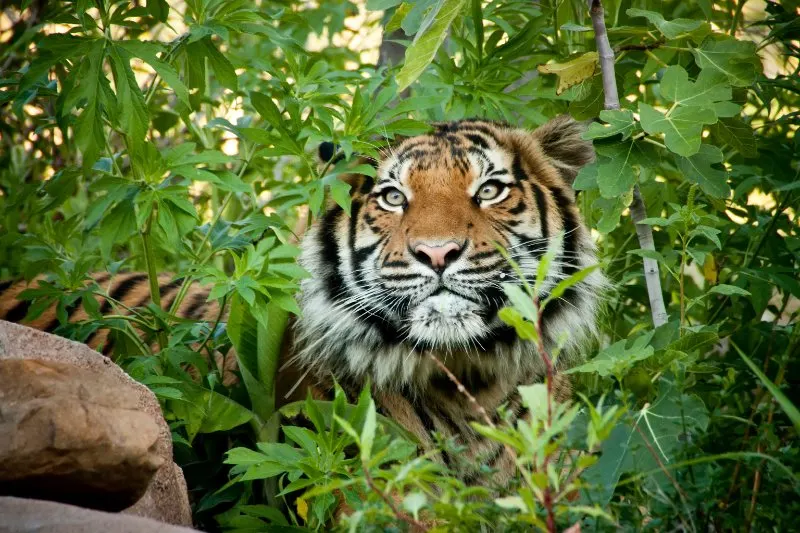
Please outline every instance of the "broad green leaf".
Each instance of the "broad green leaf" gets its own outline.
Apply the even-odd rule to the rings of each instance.
[[[597,198],[592,204],[592,209],[602,214],[601,219],[597,222],[596,229],[600,232],[606,234],[614,230],[619,224],[620,217],[632,200],[632,192],[625,195],[621,195],[610,199],[602,198]]]
[[[732,96],[730,84],[725,76],[712,70],[702,70],[694,83],[689,80],[687,71],[678,65],[672,65],[666,69],[661,81],[661,94],[667,100],[683,106],[711,106],[718,102],[729,101]]]
[[[690,156],[695,154],[700,150],[702,129],[704,124],[713,124],[718,120],[714,110],[706,107],[689,107],[681,106],[673,109],[667,114],[662,113],[646,103],[639,102],[639,110],[642,127],[647,133],[654,134],[664,133],[665,139],[665,145],[672,151],[683,156]]]
[[[137,230],[133,201],[126,200],[119,203],[103,218],[99,232],[102,252],[104,257],[110,257],[111,250],[114,244],[125,242]]]
[[[588,362],[570,369],[565,373],[597,373],[602,377],[613,376],[621,380],[627,372],[633,368],[634,363],[651,357],[654,352],[653,347],[648,345],[652,337],[652,333],[638,337],[634,340],[630,347],[626,347],[628,340],[621,340],[609,346]]]
[[[731,38],[717,40],[710,36],[703,41],[699,48],[692,49],[695,60],[702,69],[707,69],[724,74],[732,85],[740,87],[747,87],[753,84],[761,68],[760,62],[756,54],[756,44],[752,41],[741,41]]]
[[[263,119],[276,129],[283,130],[283,119],[278,108],[269,96],[256,92],[251,92],[250,95],[252,105]]]
[[[644,17],[651,23],[656,26],[661,33],[668,39],[675,39],[687,34],[707,24],[703,21],[690,19],[680,18],[668,21],[659,13],[641,9],[631,8],[626,11],[627,15],[631,17]]]
[[[707,411],[701,399],[695,395],[681,394],[669,381],[661,379],[657,398],[652,404],[648,403],[626,420],[622,420],[612,431],[609,438],[602,443],[600,460],[584,472],[583,480],[591,485],[588,491],[594,502],[602,506],[607,505],[622,474],[626,472],[659,471],[659,463],[669,466],[677,460],[677,454],[686,443],[697,440],[708,427],[709,420]],[[657,484],[661,490],[675,490],[662,473],[655,473],[648,478],[648,482]]]
[[[638,161],[636,143],[631,140],[598,147],[598,153],[600,157],[597,164],[597,182],[601,195],[606,199],[616,198],[631,191],[639,172],[634,166]]]
[[[288,318],[287,312],[274,304],[267,304],[261,309],[254,309],[247,306],[238,293],[232,297],[227,326],[227,332],[235,349],[240,371],[254,411],[262,421],[267,421],[273,414],[275,407],[275,376],[277,372],[284,332]]]
[[[632,111],[625,109],[620,110],[604,110],[600,112],[600,119],[607,123],[606,124],[592,123],[583,135],[585,140],[611,137],[618,134],[622,134],[622,140],[628,139],[636,130],[636,122]]]
[[[666,349],[678,352],[684,352],[688,353],[692,351],[711,346],[720,340],[717,333],[709,331],[702,331],[700,332],[691,332],[685,333],[677,340],[668,345]]]
[[[431,62],[446,36],[450,25],[463,9],[466,4],[466,0],[442,0],[436,9],[432,24],[426,28],[421,28],[414,41],[407,49],[405,55],[405,62],[397,76],[398,92],[402,91],[417,79]]]
[[[345,212],[349,217],[351,213],[351,201],[352,199],[350,193],[351,186],[349,184],[335,178],[326,181],[330,188],[331,197]]]
[[[186,431],[191,442],[197,433],[209,433],[219,431],[226,431],[250,421],[254,417],[254,413],[235,401],[219,393],[215,392],[193,383],[183,382],[180,387],[184,395],[184,401],[170,401],[170,408],[177,416],[186,421]]]
[[[719,170],[712,166],[723,162],[723,152],[715,146],[703,144],[697,153],[689,157],[681,157],[677,158],[678,167],[686,179],[699,185],[706,194],[716,198],[727,198],[730,193],[730,188],[727,183],[727,173],[723,170]]]
[[[592,77],[599,65],[597,52],[592,51],[584,53],[580,56],[565,63],[550,63],[538,66],[538,71],[543,74],[554,74],[558,76],[558,82],[556,94],[560,94],[567,89]]]
[[[758,149],[755,137],[752,128],[740,119],[735,118],[723,118],[711,127],[711,132],[713,136],[737,151],[745,158],[752,158],[758,156]]]

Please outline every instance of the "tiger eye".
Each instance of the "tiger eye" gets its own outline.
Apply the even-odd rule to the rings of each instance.
[[[390,206],[395,207],[399,207],[404,205],[406,201],[406,197],[402,192],[394,188],[390,188],[383,191],[382,196],[385,202]]]
[[[483,201],[491,200],[497,197],[502,192],[502,188],[497,184],[489,182],[482,185],[479,190],[477,195],[479,200],[485,200]]]

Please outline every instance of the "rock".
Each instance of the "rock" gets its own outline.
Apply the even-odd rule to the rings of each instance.
[[[42,498],[104,510],[119,511],[136,503],[144,494],[154,474],[166,461],[156,453],[159,431],[157,423],[147,414],[138,410],[136,392],[129,388],[121,388],[105,375],[63,363],[28,359],[9,359],[0,361],[0,494]]]
[[[47,501],[9,497],[0,497],[0,533],[190,533],[197,530],[167,524],[150,519],[122,514],[116,514],[86,509],[65,504]]]
[[[14,359],[34,359],[68,364],[103,376],[114,383],[117,391],[125,389],[136,393],[136,410],[148,415],[158,426],[158,437],[153,451],[165,461],[154,475],[143,497],[122,512],[179,525],[191,525],[191,513],[185,481],[181,469],[172,461],[172,443],[170,429],[163,417],[158,401],[149,389],[133,380],[108,358],[84,345],[26,327],[0,320],[0,361]]]

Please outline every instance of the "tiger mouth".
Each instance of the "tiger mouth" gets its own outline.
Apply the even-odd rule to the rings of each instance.
[[[485,314],[484,306],[472,298],[467,297],[452,290],[444,288],[438,289],[435,293],[424,300],[412,310],[408,319],[410,337],[420,341],[437,345],[469,345],[473,338],[484,336],[490,329],[484,318]]]

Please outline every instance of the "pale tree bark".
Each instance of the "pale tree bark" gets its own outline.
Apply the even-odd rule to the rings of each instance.
[[[620,109],[619,99],[615,76],[614,54],[608,39],[601,0],[588,0],[590,14],[595,34],[595,38],[601,70],[604,93],[604,107],[608,110],[616,110]],[[658,327],[668,322],[668,315],[666,311],[660,279],[660,274],[657,261],[649,258],[643,258],[645,279],[650,303],[650,307],[654,326]],[[645,204],[638,185],[634,184],[633,198],[630,208],[631,217],[635,225],[640,248],[646,250],[655,250],[652,228],[648,225],[638,223],[647,217]]]

